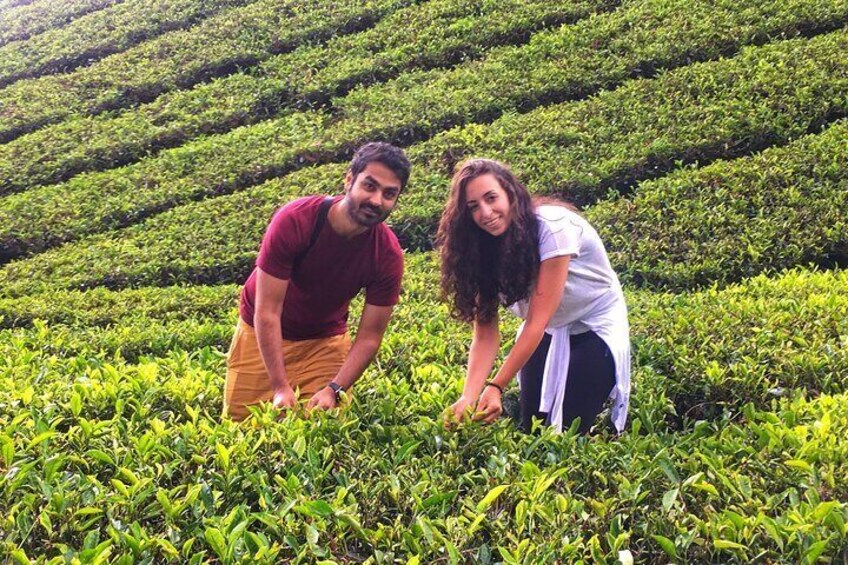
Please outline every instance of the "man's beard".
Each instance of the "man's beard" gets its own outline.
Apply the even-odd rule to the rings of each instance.
[[[355,222],[363,226],[370,227],[378,224],[384,221],[389,216],[389,211],[385,211],[380,207],[375,207],[365,204],[356,206],[355,210],[353,207],[348,208],[350,218]]]

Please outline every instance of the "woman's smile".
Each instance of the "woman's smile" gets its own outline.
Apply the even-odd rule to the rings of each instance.
[[[500,218],[493,218],[483,222],[483,228],[490,232],[496,231],[499,226],[500,222]]]
[[[494,236],[502,235],[509,227],[511,216],[511,205],[508,195],[495,177],[489,173],[478,177],[468,183],[466,191],[466,205],[475,224],[488,233]]]

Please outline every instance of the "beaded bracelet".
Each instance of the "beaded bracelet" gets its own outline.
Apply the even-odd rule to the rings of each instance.
[[[487,386],[492,386],[498,389],[502,395],[504,393],[504,389],[499,385],[491,381],[489,381],[485,383],[484,388]]]

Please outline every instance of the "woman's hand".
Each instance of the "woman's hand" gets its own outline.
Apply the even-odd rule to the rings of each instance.
[[[501,393],[497,387],[493,386],[486,386],[481,394],[477,404],[477,410],[473,417],[473,421],[483,421],[487,423],[492,423],[501,415],[503,411]]]
[[[445,423],[449,425],[462,422],[465,417],[470,415],[473,408],[473,401],[463,395],[453,404],[449,407],[445,414]]]

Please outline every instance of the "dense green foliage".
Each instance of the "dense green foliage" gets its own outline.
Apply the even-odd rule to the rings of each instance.
[[[848,352],[843,343],[848,335],[848,273],[811,273],[792,271],[772,280],[763,276],[723,289],[714,289],[688,294],[659,294],[643,291],[628,292],[636,355],[635,365],[663,378],[660,390],[651,390],[651,396],[667,397],[679,418],[713,414],[727,404],[739,407],[739,398],[765,405],[778,386],[786,393],[793,391],[837,392],[845,388],[848,371]],[[227,348],[233,327],[238,286],[228,285],[131,289],[114,292],[101,288],[84,291],[68,291],[0,300],[0,327],[18,328],[18,338],[31,343],[50,342],[49,352],[82,355],[88,352],[104,352],[134,359],[143,354],[163,355],[172,348],[188,351],[197,347]],[[390,351],[400,347],[406,355],[388,355],[384,366],[410,372],[417,364],[438,362],[452,346],[455,350],[451,357],[457,359],[471,335],[466,327],[448,320],[447,308],[439,302],[435,257],[428,255],[410,255],[402,305],[386,344]],[[427,331],[408,332],[408,320],[426,320]],[[739,344],[737,331],[753,336]],[[426,358],[408,358],[422,354],[416,350],[429,351]]]
[[[527,130],[544,137],[532,146],[536,159],[547,157],[534,149],[549,144],[546,133],[568,148],[555,147],[558,166],[552,168],[556,179],[572,178],[571,197],[582,203],[594,199],[580,192],[602,189],[633,177],[640,178],[668,168],[677,159],[709,159],[732,152],[725,149],[731,145],[736,152],[803,133],[811,124],[848,110],[848,98],[842,97],[848,73],[844,61],[833,63],[834,55],[846,49],[846,34],[840,31],[807,41],[791,41],[745,51],[735,60],[688,67],[576,105],[556,106],[533,116],[538,122],[556,124],[554,133],[544,129]],[[69,183],[36,189],[4,199],[0,205],[4,227],[0,232],[3,255],[10,257],[44,248],[85,233],[119,227],[174,204],[212,192],[221,193],[277,175],[326,153],[334,157],[334,145],[340,151],[371,137],[403,135],[411,116],[420,116],[419,128],[441,128],[440,120],[463,122],[492,110],[492,103],[506,104],[506,91],[531,93],[518,69],[497,99],[468,86],[428,84],[418,88],[403,88],[404,78],[353,93],[335,105],[345,105],[345,113],[334,117],[318,112],[299,113],[182,146],[131,167],[78,177]],[[463,130],[432,145],[430,168],[440,167],[460,154],[487,152],[498,140],[514,146],[515,132],[527,127],[523,122],[515,129],[508,120],[495,140]],[[587,119],[612,106],[628,109],[608,118],[610,125]],[[466,69],[446,72],[455,79],[460,72],[473,85],[482,86],[481,73]],[[809,89],[808,99],[794,104],[799,86]],[[578,169],[601,159],[600,167],[585,172]],[[543,91],[557,85],[552,78],[538,88]],[[393,119],[384,108],[400,108]],[[784,70],[777,76],[766,64]],[[92,200],[91,190],[104,195]],[[438,194],[437,190],[424,190],[424,194]],[[572,142],[581,138],[587,141],[582,145]],[[760,116],[765,126],[750,117]],[[316,155],[315,146],[325,148]]]
[[[15,10],[0,11],[0,45],[13,41],[21,41],[46,30],[59,28],[68,23],[73,19],[118,3],[123,0],[69,0],[60,4],[46,0]]]
[[[0,87],[20,79],[36,77],[45,74],[70,71],[80,65],[85,65],[167,31],[185,28],[221,10],[247,3],[247,0],[219,0],[213,3],[194,0],[131,0],[75,21],[66,27],[43,33],[26,41],[16,42],[0,47]],[[147,13],[157,17],[144,17]]]
[[[15,501],[4,515],[4,528],[13,533],[11,544],[29,531],[31,556],[59,545],[80,551],[85,560],[105,551],[135,559],[220,557],[223,561],[338,558],[357,561],[378,550],[386,563],[404,555],[487,562],[486,553],[523,563],[544,562],[555,556],[607,561],[626,548],[641,556],[669,554],[690,559],[801,556],[834,551],[845,528],[845,508],[832,498],[846,496],[839,472],[845,466],[846,397],[779,404],[777,414],[746,410],[746,426],[728,422],[704,423],[688,434],[631,434],[618,441],[577,441],[575,437],[527,436],[505,426],[445,432],[433,414],[453,392],[438,368],[420,370],[424,383],[394,383],[386,377],[372,379],[354,407],[340,417],[291,418],[279,425],[265,412],[248,427],[217,423],[219,361],[200,359],[191,364],[178,357],[154,364],[89,366],[78,381],[36,396],[24,374],[4,382],[4,394],[22,408],[18,418],[4,426],[3,457],[20,465],[5,487]],[[52,366],[41,379],[54,381],[65,368]]]
[[[113,167],[202,134],[221,132],[274,115],[293,112],[296,106],[321,105],[333,95],[341,95],[354,86],[375,83],[407,69],[445,66],[474,57],[499,44],[523,41],[538,27],[576,19],[596,8],[612,8],[614,1],[575,3],[566,7],[545,1],[510,0],[502,2],[435,0],[397,10],[362,32],[335,36],[325,45],[305,45],[292,52],[272,57],[253,68],[184,90],[168,93],[149,103],[116,115],[83,116],[43,128],[0,147],[0,192],[23,189],[30,185],[57,182],[83,170]]]
[[[626,267],[626,277],[634,282],[660,284],[681,289],[716,281],[734,280],[766,270],[811,263],[827,266],[845,263],[848,257],[848,179],[845,175],[845,164],[848,160],[848,122],[842,120],[819,135],[806,136],[782,148],[772,148],[752,157],[729,162],[719,162],[701,169],[683,169],[658,180],[641,183],[631,198],[601,203],[587,213],[592,221],[602,226],[614,262]]]
[[[5,465],[17,467],[0,500],[13,544],[27,532],[35,554],[61,543],[84,551],[109,540],[114,555],[222,554],[247,558],[268,544],[266,558],[320,557],[320,551],[358,561],[373,550],[431,558],[454,550],[462,561],[489,551],[526,552],[527,562],[539,562],[555,555],[607,560],[626,548],[645,560],[668,553],[687,558],[801,555],[838,548],[848,511],[838,500],[846,495],[840,476],[848,451],[838,439],[848,425],[845,395],[816,400],[770,401],[768,389],[782,385],[795,398],[808,382],[769,382],[761,376],[764,365],[786,375],[846,374],[846,353],[837,340],[848,334],[848,285],[845,275],[790,273],[774,281],[762,278],[725,290],[686,295],[631,294],[639,379],[633,405],[633,431],[615,442],[524,435],[507,422],[491,428],[467,427],[452,433],[440,426],[439,412],[457,393],[457,378],[469,337],[469,329],[447,319],[445,305],[438,302],[431,257],[411,257],[404,296],[379,359],[356,389],[354,406],[335,418],[290,419],[275,425],[265,410],[248,426],[219,425],[221,357],[208,348],[226,339],[233,322],[233,287],[61,294],[58,311],[43,298],[25,298],[19,310],[42,314],[68,325],[6,332],[0,344],[5,358],[17,361],[1,367],[2,404],[19,407],[17,418],[6,420],[0,439]],[[732,390],[732,420],[694,421],[703,414],[677,412],[686,429],[676,433],[662,423],[689,389],[719,400]],[[137,329],[143,336],[136,344],[164,357],[129,363],[118,355]],[[827,304],[832,317],[797,328],[796,320],[820,311]],[[758,332],[741,345],[734,333],[741,319]],[[754,398],[776,412],[763,412],[739,400]],[[148,338],[154,333],[178,340],[162,344]],[[832,368],[820,365],[827,346]],[[222,529],[223,542],[211,530]]]
[[[514,164],[530,185],[548,191],[562,189],[574,200],[587,202],[626,179],[655,176],[679,160],[709,159],[797,136],[824,118],[848,108],[845,95],[846,68],[833,56],[848,48],[848,34],[839,31],[809,40],[796,40],[745,50],[737,58],[688,66],[584,101],[548,107],[524,115],[508,116],[489,126],[472,126],[448,132],[410,150],[418,167],[415,181],[393,221],[409,244],[429,236],[444,199],[450,165],[465,154],[499,155]],[[125,230],[92,238],[6,266],[0,274],[6,294],[21,294],[44,285],[58,285],[66,288],[190,282],[214,283],[243,281],[252,259],[250,253],[281,198],[335,191],[343,172],[337,165],[310,168],[226,198],[213,199],[175,209]],[[186,174],[172,185],[152,183],[151,173],[137,175],[138,182],[151,185],[146,193],[141,185],[114,199],[138,209],[146,194],[159,203],[174,191],[206,189],[211,181],[205,168],[192,175],[171,163],[161,169],[171,175]],[[50,235],[36,232],[49,222],[49,207],[41,208],[34,191],[6,198],[3,205],[18,205],[7,213],[11,233],[25,233],[29,225],[36,226],[32,237],[43,240]],[[79,202],[60,190],[52,200],[59,220],[69,221],[81,209],[79,223],[97,228],[110,219],[94,215],[81,189]],[[246,136],[236,138],[239,129],[231,135],[242,143],[231,143],[233,159],[250,159],[252,175],[261,164],[267,166],[282,153]],[[295,138],[305,131],[328,137],[334,128],[323,129],[321,122],[307,122],[278,132]],[[823,259],[820,239],[810,238],[795,261]],[[842,153],[842,143],[823,144],[822,162],[825,167]],[[206,147],[211,167],[227,166],[221,147]],[[743,272],[711,273],[726,281],[764,268],[748,261]],[[196,160],[183,159],[187,167],[201,168],[198,154],[187,147],[166,154],[190,152]],[[745,170],[761,171],[769,166],[747,161],[738,166]],[[756,243],[767,248],[777,243],[765,233]],[[107,206],[111,198],[105,196],[91,200],[92,207]],[[843,191],[838,177],[832,191],[838,200]],[[844,231],[844,223],[826,228],[834,235]],[[808,98],[800,101],[795,94],[797,88],[805,88]],[[122,176],[116,181],[132,187],[133,176]],[[843,207],[839,201],[831,211],[838,216]],[[196,248],[199,232],[207,245]],[[629,265],[623,261],[616,265],[629,273]],[[350,121],[366,122],[359,112]],[[75,203],[65,209],[58,200]],[[794,231],[810,228],[793,224]],[[623,258],[639,260],[638,253]],[[551,184],[558,172],[559,184]]]
[[[337,33],[363,26],[386,10],[406,4],[413,0],[378,0],[365,4],[358,0],[300,2],[293,0],[260,0],[205,20],[190,29],[170,32],[151,41],[65,75],[48,76],[16,82],[0,91],[0,140],[4,141],[75,113],[96,113],[150,100],[164,92],[193,85],[211,77],[232,72],[240,66],[252,64],[275,53],[291,50],[301,42],[326,39]]]
[[[479,564],[596,563],[848,563],[848,175],[848,2],[802,0],[584,0],[563,1],[475,0],[155,0],[0,0],[0,82],[31,76],[0,89],[0,336],[0,561],[12,563],[154,563]],[[441,412],[460,395],[472,328],[453,319],[439,293],[438,255],[429,249],[454,165],[472,154],[507,160],[534,193],[570,198],[597,228],[625,285],[633,349],[633,392],[625,434],[610,436],[602,416],[592,436],[517,431],[517,386],[505,391],[506,416],[495,424],[445,427]],[[408,250],[402,294],[377,357],[354,387],[348,407],[328,414],[279,414],[264,404],[242,425],[222,419],[222,388],[241,284],[252,266],[263,231],[275,208],[302,195],[339,192],[352,148],[375,137],[406,146],[414,176],[389,220]],[[501,357],[509,351],[520,320],[503,313]],[[363,303],[360,296],[349,312],[354,334]]]
[[[0,10],[6,11],[10,11],[16,8],[22,7],[31,4],[34,0],[0,0]]]

